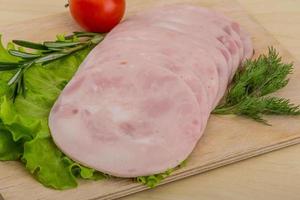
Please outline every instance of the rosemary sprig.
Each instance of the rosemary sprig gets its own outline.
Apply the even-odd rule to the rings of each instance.
[[[80,32],[75,32],[71,35],[66,36],[62,35],[58,35],[56,41],[48,41],[41,44],[27,41],[19,40],[14,40],[11,42],[19,47],[17,48],[14,47],[7,50],[13,56],[20,58],[20,61],[16,62],[0,62],[0,71],[12,71],[15,73],[9,81],[8,85],[13,88],[12,96],[13,102],[21,93],[24,97],[26,92],[25,79],[25,72],[32,66],[36,64],[44,65],[48,63],[70,55],[76,52],[84,49],[88,47],[97,45],[99,43],[104,39],[104,35],[96,33]],[[23,49],[26,48],[28,52]],[[12,46],[12,44],[9,45]]]
[[[289,81],[288,76],[293,70],[293,63],[284,63],[276,50],[270,47],[267,55],[262,55],[254,60],[248,60],[244,65],[236,74],[232,85],[230,86],[224,102],[213,111],[213,114],[220,114],[224,115],[229,114],[233,114],[247,117],[263,123],[268,124],[266,120],[263,119],[263,115],[300,115],[300,107],[291,103],[290,100],[282,98],[267,96],[270,94],[279,90],[287,85]]]

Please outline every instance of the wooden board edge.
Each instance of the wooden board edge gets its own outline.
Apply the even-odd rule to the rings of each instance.
[[[222,167],[235,163],[239,162],[255,157],[265,154],[280,150],[281,149],[295,145],[300,144],[300,137],[296,137],[291,139],[287,140],[258,149],[244,153],[236,154],[238,155],[233,155],[221,161],[219,160],[210,164],[202,166],[203,167],[197,168],[191,169],[191,170],[176,174],[162,181],[158,186],[160,186],[165,185],[169,183],[187,178],[206,172]],[[109,194],[101,197],[97,197],[89,200],[109,200],[116,199],[130,195],[136,193],[151,189],[151,188],[148,187],[143,185],[138,185],[137,183],[137,185],[133,187],[129,190],[128,189],[114,193]]]

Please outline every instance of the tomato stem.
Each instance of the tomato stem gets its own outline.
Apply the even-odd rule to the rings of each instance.
[[[69,0],[68,1],[67,5],[66,3],[65,6],[65,8],[68,8],[69,7]]]

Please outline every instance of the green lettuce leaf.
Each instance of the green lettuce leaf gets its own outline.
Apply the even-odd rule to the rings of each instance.
[[[61,189],[66,189],[76,187],[77,185],[75,177],[71,172],[69,168],[70,164],[63,159],[63,155],[49,138],[40,138],[36,137],[35,139],[25,143],[24,148],[24,154],[22,158],[26,163],[26,167],[30,172],[36,176],[38,180],[46,186]]]
[[[0,160],[3,161],[13,160],[17,160],[21,157],[23,149],[22,148],[22,144],[15,142],[14,141],[10,132],[5,129],[1,121],[0,122]]]
[[[15,56],[10,55],[4,47],[1,41],[2,36],[0,33],[0,60],[3,62],[14,62],[18,61],[18,58],[14,57]]]
[[[149,176],[141,176],[136,178],[135,180],[140,183],[145,185],[151,188],[153,188],[159,185],[163,180],[169,176],[177,169],[179,169],[185,166],[186,164],[186,160],[184,160],[180,165],[174,168],[169,169],[166,171],[162,173],[157,174]]]
[[[56,147],[51,138],[50,131],[48,127],[48,116],[52,106],[62,90],[72,77],[83,60],[91,49],[85,49],[71,56],[59,60],[43,66],[37,65],[30,68],[25,74],[26,98],[19,96],[14,103],[11,100],[11,91],[6,82],[11,78],[13,72],[0,72],[0,160],[16,160],[20,159],[26,166],[30,173],[34,175],[36,179],[46,186],[58,189],[64,189],[73,188],[77,186],[76,178],[95,180],[106,178],[105,175],[92,169],[84,167],[68,158]],[[11,62],[17,62],[18,59],[10,55],[0,42],[0,61]]]
[[[1,119],[0,122],[0,160],[4,161],[11,160],[17,160],[21,157],[23,150],[23,145],[19,142],[15,142],[11,133],[8,129],[6,129]],[[13,73],[7,72],[5,73],[0,73],[0,97],[2,97],[6,94],[8,93],[9,89],[7,82],[12,74]],[[1,34],[0,36],[0,61],[5,62],[15,62],[19,60],[15,57],[10,55],[3,46],[1,40]],[[2,98],[0,98],[0,104],[2,104]],[[0,111],[1,113],[1,109],[0,107]]]

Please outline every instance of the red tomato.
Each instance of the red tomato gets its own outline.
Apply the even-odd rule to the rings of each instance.
[[[118,24],[121,20],[125,12],[125,0],[69,0],[69,5],[71,13],[73,17],[79,25],[87,31],[92,32],[99,32],[101,33],[108,32]]]

